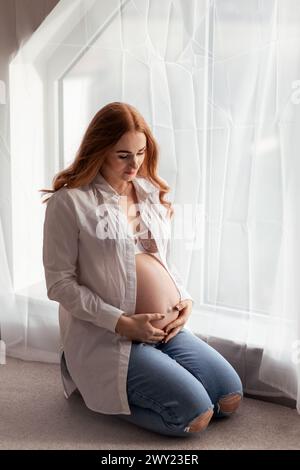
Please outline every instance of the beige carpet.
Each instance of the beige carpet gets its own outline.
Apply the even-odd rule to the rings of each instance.
[[[212,421],[204,433],[186,438],[162,436],[142,429],[114,417],[93,412],[86,408],[80,396],[73,396],[67,401],[63,396],[58,365],[30,362],[7,358],[7,365],[0,365],[0,449],[108,449],[112,450],[137,449],[184,449],[188,450],[199,449],[300,449],[300,417],[296,411],[287,407],[252,399],[245,398],[238,412],[229,418]]]

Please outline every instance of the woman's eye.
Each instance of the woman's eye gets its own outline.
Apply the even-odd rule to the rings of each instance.
[[[119,156],[120,159],[124,159],[128,157],[128,155],[124,155],[126,156]],[[142,153],[138,153],[138,156],[140,156],[144,155],[144,150]]]

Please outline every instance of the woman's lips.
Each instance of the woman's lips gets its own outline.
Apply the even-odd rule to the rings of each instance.
[[[124,172],[128,174],[132,174],[136,173],[136,170],[132,170],[134,171],[130,171]]]

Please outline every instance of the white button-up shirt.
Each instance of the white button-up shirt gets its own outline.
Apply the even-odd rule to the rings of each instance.
[[[125,312],[131,314],[135,313],[136,297],[136,271],[134,242],[125,213],[120,206],[120,196],[109,184],[99,172],[90,184],[72,189],[64,187],[54,193],[47,202],[44,225],[43,260],[48,298],[59,302],[59,317],[61,337],[61,364],[62,378],[66,395],[70,395],[77,387],[88,407],[93,410],[108,414],[130,414],[126,388],[128,364],[132,342],[115,332],[115,327],[121,314]],[[136,177],[133,181],[139,203],[142,222],[150,231],[158,252],[154,254],[165,267],[177,286],[181,299],[193,299],[186,290],[176,269],[170,262],[170,220],[166,216],[167,210],[159,201],[159,189],[146,178]]]

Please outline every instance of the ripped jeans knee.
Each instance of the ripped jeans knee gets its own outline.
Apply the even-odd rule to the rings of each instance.
[[[238,392],[232,392],[234,393],[227,394],[220,398],[216,406],[216,415],[221,416],[225,416],[230,415],[236,411],[240,404],[242,399],[242,394]]]
[[[213,407],[210,407],[207,411],[199,415],[195,418],[185,427],[184,431],[188,433],[199,432],[200,432],[204,431],[207,427],[213,415]]]

